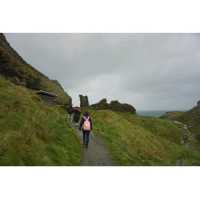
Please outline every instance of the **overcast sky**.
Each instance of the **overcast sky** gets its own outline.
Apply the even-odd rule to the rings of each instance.
[[[78,94],[83,94],[88,95],[90,103],[95,103],[105,97],[110,101],[111,99],[134,105],[137,110],[179,110],[190,109],[200,98],[200,34],[20,34],[5,34],[9,42],[26,61],[45,74],[50,78],[58,80],[69,95],[72,96],[74,105],[79,105]]]

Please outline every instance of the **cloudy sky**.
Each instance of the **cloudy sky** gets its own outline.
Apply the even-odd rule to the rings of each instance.
[[[200,98],[200,90],[199,86],[200,78],[200,34],[13,34],[5,34],[10,43],[26,61],[45,74],[52,79],[57,79],[69,95],[72,96],[74,105],[79,105],[78,94],[88,94],[90,103],[94,103],[105,97],[109,100],[117,100],[134,105],[137,110],[179,110],[190,109]]]

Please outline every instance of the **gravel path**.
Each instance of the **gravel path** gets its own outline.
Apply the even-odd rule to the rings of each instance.
[[[92,133],[91,132],[89,145],[87,149],[83,146],[82,149],[82,153],[81,166],[112,166],[116,165],[112,160],[110,155],[105,146],[103,139],[99,136],[97,136]],[[78,129],[74,124],[73,126],[76,130],[77,134],[80,139],[80,140],[82,144],[82,132],[78,130]]]

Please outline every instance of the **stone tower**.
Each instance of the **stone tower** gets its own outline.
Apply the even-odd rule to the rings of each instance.
[[[87,96],[79,95],[80,101],[80,107],[89,107],[89,103],[88,98]]]

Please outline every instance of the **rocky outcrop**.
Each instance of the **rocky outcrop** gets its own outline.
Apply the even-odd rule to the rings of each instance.
[[[98,110],[109,109],[109,104],[107,103],[107,99],[103,98],[105,99],[100,100],[98,103],[91,105],[91,107]]]
[[[87,96],[79,95],[80,101],[80,107],[88,107],[89,105],[89,101]]]
[[[196,106],[191,109],[191,110],[184,112],[184,114],[178,117],[177,118],[176,120],[181,122],[187,125],[190,131],[194,136],[194,137],[198,139],[199,143],[200,141],[200,101],[198,101]]]
[[[185,113],[186,112],[180,111],[170,111],[168,112],[167,112],[161,116],[159,117],[162,119],[166,119],[175,120],[179,117]]]
[[[125,112],[136,113],[136,110],[132,105],[124,103],[119,103],[121,102],[114,100],[116,101],[112,101],[109,103],[107,103],[107,99],[103,98],[105,99],[103,99],[96,104],[91,105],[91,107],[98,110],[107,109],[120,112]]]
[[[135,113],[136,111],[136,110],[132,105],[125,103],[123,103],[123,104],[118,101],[111,101],[110,105],[110,109],[115,111],[124,112],[128,112]]]
[[[5,49],[7,53],[8,54],[10,55],[17,60],[22,63],[25,64],[29,64],[25,62],[27,61],[23,60],[23,59],[10,45],[6,39],[5,35],[2,33],[0,33],[0,47],[1,49]]]

